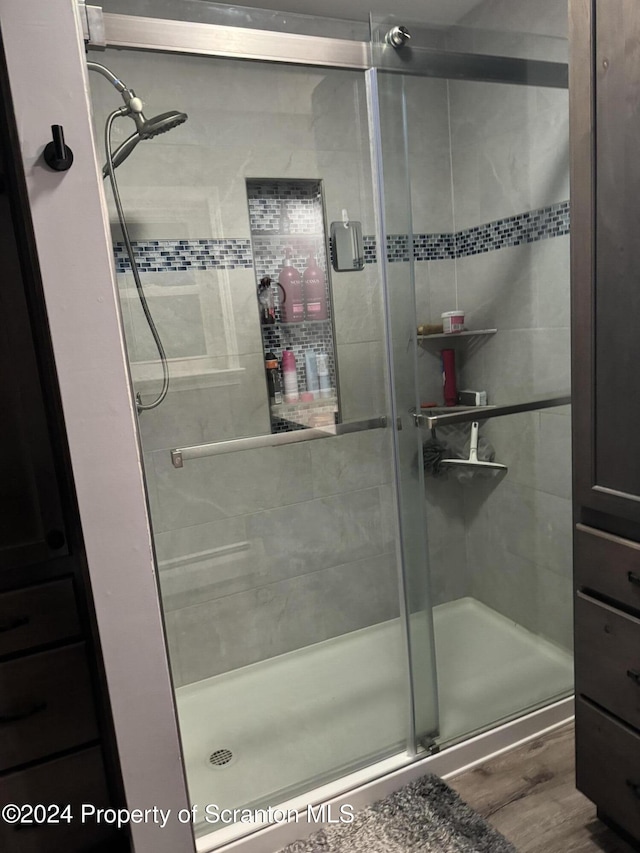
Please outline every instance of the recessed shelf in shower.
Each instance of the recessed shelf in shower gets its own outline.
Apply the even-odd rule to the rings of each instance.
[[[315,400],[271,405],[271,431],[275,433],[340,423],[340,409],[332,299],[329,266],[327,262],[327,242],[321,181],[306,179],[247,179],[247,193],[257,293],[261,282],[267,277],[271,280],[269,294],[273,304],[273,322],[261,325],[263,354],[273,353],[281,365],[283,351],[290,348],[295,355],[297,384],[300,393],[308,391],[305,369],[305,352],[326,353],[331,396],[320,398],[317,391]],[[324,292],[321,298],[325,319],[308,319],[305,315],[309,308],[306,298],[301,320],[289,323],[283,310],[284,290],[278,282],[285,261],[295,269],[303,282],[306,268],[316,262],[324,277]]]

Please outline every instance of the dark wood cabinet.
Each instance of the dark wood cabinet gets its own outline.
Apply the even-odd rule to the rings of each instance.
[[[576,697],[576,738],[583,747],[578,751],[577,772],[577,787],[597,804],[600,816],[609,824],[621,829],[631,839],[640,839],[640,737],[637,731],[582,698]],[[588,757],[585,751],[588,743]]]
[[[21,266],[14,233],[9,195],[0,193],[0,255],[3,264],[2,283],[0,290],[0,386],[2,397],[0,431],[0,569],[29,564],[68,553],[67,538],[60,495],[60,490],[47,418],[42,386],[42,377],[33,343],[27,296],[24,288],[12,286],[12,282],[22,282]]]
[[[35,805],[45,803],[61,807],[71,806],[71,814],[81,816],[83,804],[90,804],[100,808],[109,808],[113,803],[107,784],[104,762],[99,746],[47,761],[0,779],[0,796],[3,802]],[[0,848],[7,853],[90,853],[118,853],[126,848],[120,846],[111,826],[106,823],[84,823],[79,819],[44,825],[34,824],[26,828],[0,822]]]
[[[636,448],[640,427],[640,331],[640,241],[638,235],[640,160],[637,155],[640,132],[640,54],[628,46],[640,43],[640,14],[635,0],[570,0],[572,56],[570,85],[571,129],[572,310],[575,477],[575,498],[583,513],[612,517],[618,530],[631,530],[626,521],[640,525],[640,455]]]
[[[0,592],[0,658],[14,653],[27,651],[33,648],[79,637],[82,633],[75,597],[72,578],[64,578],[50,582],[38,584],[10,591]]]
[[[572,260],[572,380],[573,412],[576,725],[576,771],[578,788],[596,804],[599,816],[635,844],[640,846],[640,446],[636,445],[640,430],[640,193],[640,51],[640,8],[635,0],[570,0],[571,75],[570,80],[571,126]]]

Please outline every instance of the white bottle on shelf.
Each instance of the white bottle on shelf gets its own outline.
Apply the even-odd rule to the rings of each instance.
[[[317,356],[314,350],[306,350],[305,355],[305,369],[307,385],[307,391],[311,393],[314,399],[319,396],[319,380]]]
[[[317,354],[317,370],[319,385],[319,394],[321,398],[326,398],[332,396],[332,390],[330,384],[329,370],[328,363],[328,356],[325,352]]]

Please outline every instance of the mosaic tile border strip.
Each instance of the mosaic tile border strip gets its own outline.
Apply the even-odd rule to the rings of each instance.
[[[376,240],[373,235],[364,235],[363,240],[364,260],[365,264],[377,262],[377,251]]]
[[[140,272],[174,272],[194,270],[252,268],[253,262],[250,239],[224,238],[212,239],[132,241],[133,247]],[[114,246],[116,272],[121,273],[129,272],[132,268],[123,242],[117,242]]]
[[[478,254],[568,234],[570,230],[570,204],[568,200],[556,204],[458,232],[455,236],[455,257],[462,257]]]
[[[569,201],[564,201],[553,205],[453,233],[414,235],[413,256],[416,261],[450,260],[565,235],[570,232],[570,216]],[[253,268],[253,260],[250,238],[222,238],[218,239],[135,241],[133,245],[141,272],[157,273],[195,270]],[[410,259],[408,235],[397,234],[387,236],[387,257],[390,262],[404,262]],[[117,273],[126,273],[131,269],[124,244],[120,241],[113,246]],[[365,263],[370,264],[377,262],[376,240],[372,234],[363,237]]]
[[[413,256],[416,261],[449,260],[488,252],[569,234],[570,228],[570,205],[569,200],[453,233],[431,234],[415,234],[413,242]],[[390,262],[409,261],[408,241],[406,235],[387,235],[387,257]],[[371,259],[367,252],[367,241],[373,241],[372,237],[365,237],[365,262],[371,263],[375,261],[375,250]]]
[[[441,234],[420,234],[414,235],[413,245],[414,259],[417,261],[444,260],[453,259],[456,257],[456,241],[457,235],[453,233],[445,233]]]
[[[552,205],[449,234],[415,234],[413,246],[414,259],[418,261],[439,260],[447,260],[479,254],[569,234],[570,228],[570,204],[567,200]],[[402,258],[397,252],[388,252],[388,258],[391,262],[401,260],[408,260],[408,251]]]

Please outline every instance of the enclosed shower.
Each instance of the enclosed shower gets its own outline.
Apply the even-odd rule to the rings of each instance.
[[[568,217],[568,122],[566,44],[555,3],[517,3],[512,23],[492,2],[478,3],[462,19],[438,24],[373,16],[369,26],[200,3],[168,3],[151,19],[147,3],[104,3],[107,50],[89,46],[88,57],[143,92],[153,112],[184,110],[167,118],[172,131],[137,145],[154,119],[112,123],[106,175],[117,173],[116,198],[105,188],[128,361],[135,394],[163,612],[191,802],[234,809],[275,806],[387,760],[399,768],[569,696],[572,691]],[[425,471],[423,447],[434,440],[470,459],[479,424],[479,459],[490,448],[493,467],[451,463]],[[458,389],[486,393],[488,406],[443,405],[442,350],[453,350]],[[93,74],[91,82],[97,151],[102,151],[105,122],[114,109],[114,90]],[[347,224],[353,227],[353,264],[345,270],[330,234]],[[201,821],[197,849],[207,850],[230,828]],[[465,332],[438,332],[442,313],[465,310]],[[280,398],[268,371],[288,371]],[[233,44],[224,44],[223,26],[235,26]],[[389,36],[402,25],[412,40]]]

